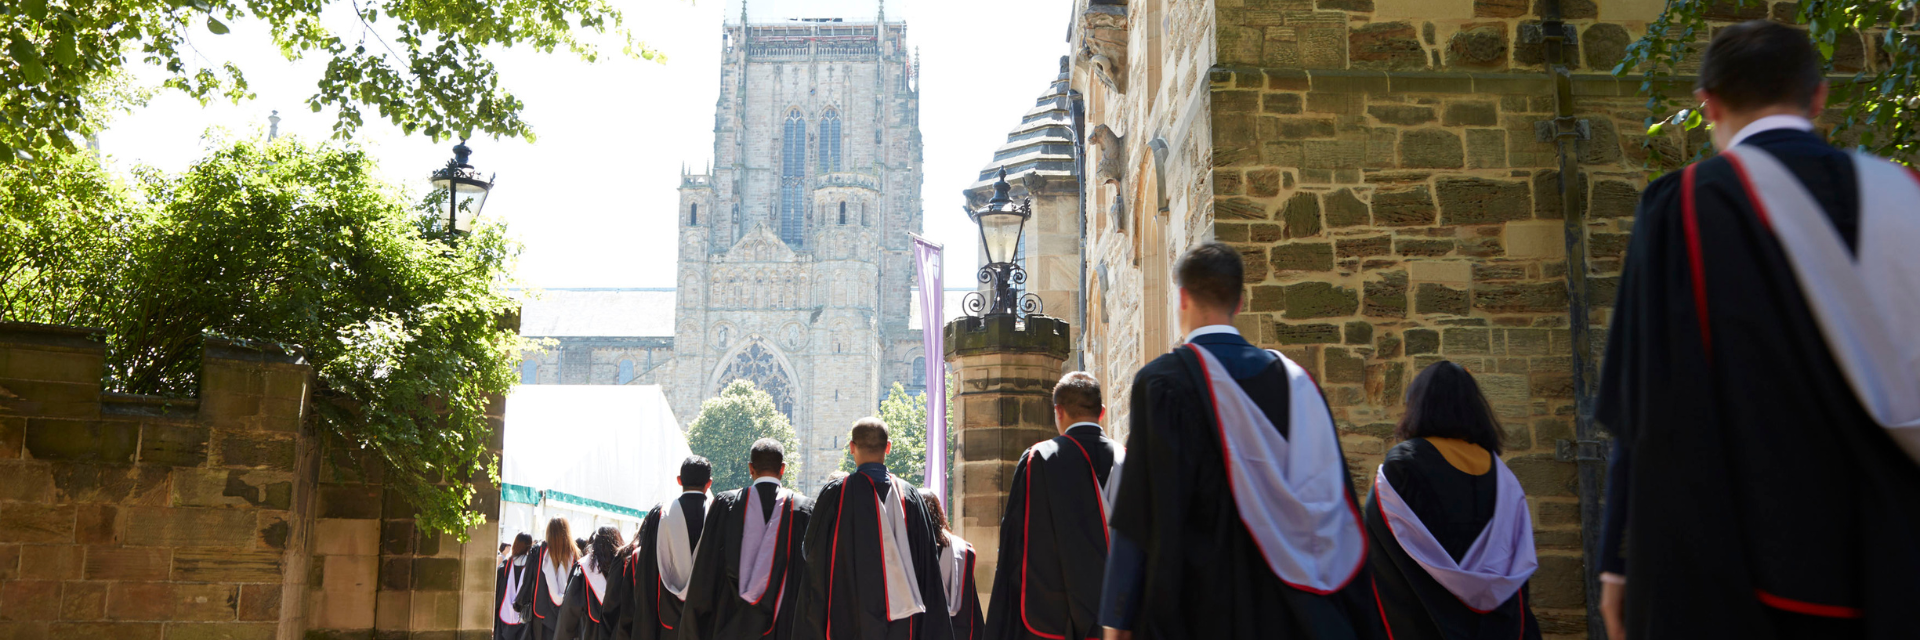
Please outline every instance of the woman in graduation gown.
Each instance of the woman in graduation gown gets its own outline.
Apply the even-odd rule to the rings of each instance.
[[[1403,441],[1389,451],[1379,469],[1364,514],[1370,548],[1368,556],[1384,617],[1394,640],[1539,639],[1542,634],[1527,603],[1527,582],[1537,565],[1528,510],[1518,481],[1499,459],[1501,428],[1471,374],[1457,364],[1441,361],[1423,370],[1409,387],[1405,413],[1395,433]]]
[[[528,554],[532,547],[532,537],[526,533],[519,533],[511,544],[509,553],[496,572],[494,640],[519,640],[525,628],[525,621],[514,607],[514,601],[519,593],[521,584],[527,575],[526,568],[529,564]]]
[[[521,638],[525,640],[552,640],[559,637],[558,628],[565,596],[578,568],[578,557],[568,522],[562,518],[554,518],[549,521],[543,543],[529,552],[529,560],[515,604],[526,621]]]
[[[588,538],[587,554],[578,560],[578,570],[568,587],[560,615],[559,636],[560,640],[614,640],[624,608],[620,605],[624,595],[618,551],[624,545],[618,530],[615,526],[602,526]]]
[[[976,559],[976,553],[972,545],[951,532],[948,520],[938,496],[929,489],[919,489],[920,495],[928,507],[928,513],[935,531],[942,583],[947,599],[948,614],[951,621],[953,640],[981,640],[984,636],[984,617],[980,607],[974,572]]]

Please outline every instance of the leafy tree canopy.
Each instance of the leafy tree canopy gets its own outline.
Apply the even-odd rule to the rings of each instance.
[[[487,398],[509,391],[521,351],[532,346],[500,321],[519,306],[503,292],[518,250],[499,225],[483,223],[455,241],[438,228],[440,205],[410,202],[399,190],[376,179],[374,161],[350,143],[311,144],[282,139],[213,140],[208,155],[177,176],[137,169],[134,188],[114,182],[89,153],[60,153],[35,162],[0,165],[0,319],[95,326],[108,330],[108,387],[117,392],[178,396],[196,394],[203,335],[300,345],[317,374],[313,415],[322,429],[379,454],[388,467],[386,483],[419,508],[419,526],[462,535],[484,517],[469,508],[476,494],[471,481],[496,479],[498,462],[488,451]]]
[[[922,397],[909,394],[900,383],[895,382],[890,389],[887,396],[881,403],[877,417],[887,424],[891,449],[885,460],[888,470],[918,487],[924,487],[928,436],[926,400]],[[950,428],[947,433],[947,466],[950,478],[953,459],[958,446],[958,430]],[[855,467],[850,452],[842,458],[841,470],[851,473]],[[952,396],[949,392],[948,423],[951,426]],[[949,384],[950,390],[957,386]]]
[[[489,54],[505,48],[529,47],[547,54],[562,48],[590,62],[602,54],[585,35],[611,32],[624,42],[623,53],[659,60],[657,53],[634,40],[609,0],[92,0],[17,0],[0,7],[0,43],[7,53],[0,66],[0,160],[12,159],[16,150],[39,154],[73,147],[73,135],[90,133],[96,126],[88,113],[102,101],[101,85],[139,65],[163,70],[165,89],[179,90],[203,102],[219,97],[237,101],[250,96],[242,62],[208,60],[193,42],[220,37],[245,18],[267,26],[280,55],[289,61],[321,55],[329,62],[307,104],[317,113],[327,106],[339,110],[334,133],[343,139],[364,123],[363,111],[371,111],[410,134],[419,131],[435,139],[478,133],[533,138],[518,98],[504,88]],[[331,29],[323,18],[348,18],[350,28]]]
[[[751,445],[760,438],[772,438],[781,442],[786,451],[787,471],[781,482],[791,485],[797,476],[801,455],[795,434],[785,415],[778,410],[770,395],[747,380],[734,380],[717,396],[703,402],[700,413],[686,431],[692,453],[708,458],[713,466],[714,491],[726,491],[746,486],[753,480],[748,467]]]
[[[1639,71],[1643,79],[1641,93],[1648,96],[1649,128],[1646,140],[1651,164],[1670,168],[1677,159],[1672,137],[1706,126],[1691,98],[1671,85],[1689,59],[1702,52],[1715,26],[1766,15],[1806,27],[1830,73],[1853,73],[1850,81],[1833,81],[1829,104],[1838,109],[1836,139],[1858,145],[1874,153],[1910,164],[1920,159],[1920,23],[1913,0],[1803,0],[1797,3],[1770,4],[1761,0],[1669,0],[1660,18],[1647,26],[1646,36],[1629,46],[1625,60],[1613,69],[1615,76]],[[1710,143],[1703,143],[1695,157],[1710,153]],[[1697,144],[1704,136],[1687,138]]]

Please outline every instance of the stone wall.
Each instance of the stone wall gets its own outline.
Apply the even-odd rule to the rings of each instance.
[[[379,485],[380,462],[353,448],[315,436],[307,414],[312,372],[297,349],[207,339],[198,399],[168,399],[101,392],[106,351],[97,330],[0,322],[0,638],[222,639],[485,638],[490,634],[497,488],[481,486],[479,509],[490,516],[464,546],[449,536],[418,536],[412,528],[412,510]],[[496,435],[503,400],[493,402]]]

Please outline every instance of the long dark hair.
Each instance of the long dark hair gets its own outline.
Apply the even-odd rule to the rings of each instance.
[[[942,505],[935,493],[930,490],[923,488],[917,491],[925,504],[934,529],[936,538],[940,547],[946,547],[951,545],[948,532],[950,527]]]
[[[1429,366],[1417,375],[1407,391],[1406,410],[1395,431],[1395,437],[1402,440],[1429,437],[1455,438],[1479,445],[1498,455],[1502,451],[1503,429],[1473,376],[1462,367],[1449,361],[1440,361]]]
[[[523,556],[529,551],[532,546],[532,537],[527,533],[523,532],[516,535],[511,545],[511,556],[516,557]]]
[[[608,572],[615,566],[616,551],[625,544],[617,527],[609,525],[600,527],[588,540],[588,554],[593,568],[603,573]]]

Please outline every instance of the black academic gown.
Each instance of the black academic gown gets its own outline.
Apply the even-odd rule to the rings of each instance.
[[[980,604],[975,577],[975,568],[978,554],[970,547],[964,551],[965,561],[963,565],[965,573],[962,583],[961,606],[959,613],[950,617],[953,640],[982,640],[987,637],[986,626]],[[948,551],[943,547],[940,552],[943,558]]]
[[[808,571],[794,626],[795,637],[804,640],[951,640],[952,631],[940,578],[936,546],[928,513],[917,491],[908,485],[904,500],[911,556],[926,612],[893,622],[886,619],[887,605],[882,564],[879,519],[876,503],[882,489],[891,500],[891,489],[862,472],[828,483],[815,502],[814,512],[821,517],[811,518],[804,546]]]
[[[519,574],[524,576],[525,567],[531,566],[532,559],[528,558],[525,565],[515,566],[514,561],[526,556],[511,556],[496,571],[496,584],[493,617],[494,617],[494,640],[520,640],[526,625],[524,620],[515,624],[507,624],[500,616],[500,606],[518,596],[518,591],[510,594],[506,592],[510,574]]]
[[[560,584],[550,584],[540,564],[547,562],[547,545],[542,543],[529,552],[530,561],[523,570],[529,572],[523,579],[520,594],[515,598],[516,605],[531,613],[531,618],[524,626],[522,638],[529,640],[549,640],[556,638],[564,601],[559,605],[554,604],[549,594],[557,592],[565,595],[571,586],[572,578],[579,570],[570,563],[563,574],[570,576]]]
[[[1596,418],[1614,434],[1625,464],[1616,467],[1615,512],[1606,553],[1625,556],[1627,632],[1635,640],[1679,638],[1913,637],[1912,609],[1920,600],[1920,471],[1862,406],[1836,364],[1779,241],[1757,215],[1728,159],[1716,156],[1694,166],[1696,234],[1688,234],[1682,171],[1657,179],[1643,195],[1618,289]],[[1852,160],[1810,133],[1775,129],[1744,141],[1776,156],[1809,189],[1851,248],[1857,240],[1857,198]],[[1705,287],[1695,289],[1695,245]]]
[[[987,623],[988,638],[995,640],[1089,638],[1101,637],[1098,615],[1109,540],[1101,497],[1120,446],[1103,435],[1099,427],[1077,426],[1062,435],[1029,448],[1017,463],[1001,524],[999,553]]]
[[[745,491],[755,491],[756,486],[717,494],[706,521],[712,528],[705,536],[705,543],[698,548],[679,637],[691,640],[748,640],[762,638],[782,640],[792,637],[793,619],[805,573],[804,541],[813,509],[813,501],[796,493],[784,507],[767,589],[756,602],[748,602],[739,596],[741,574],[740,559],[747,518],[758,518],[763,523],[771,520],[772,491],[762,492],[759,511],[748,513]]]
[[[629,581],[622,593],[630,605],[630,639],[635,640],[673,640],[680,636],[677,630],[682,621],[685,602],[662,585],[658,562],[658,537],[661,520],[661,506],[657,504],[643,521],[637,535],[640,541],[638,549],[630,558],[632,569],[624,573]],[[706,497],[684,493],[679,499],[685,511],[690,543],[698,550],[706,516]]]
[[[606,575],[606,593],[598,593],[582,571],[576,571],[569,584],[567,594],[561,607],[559,623],[556,627],[557,637],[563,640],[616,640],[624,609],[625,589],[621,582],[621,565],[617,560],[611,562]]]
[[[1148,363],[1136,376],[1129,403],[1132,423],[1113,520],[1115,531],[1136,543],[1145,554],[1144,586],[1133,628],[1136,638],[1191,640],[1294,638],[1386,640],[1369,573],[1363,570],[1341,588],[1322,596],[1288,586],[1273,573],[1239,516],[1226,473],[1212,402],[1199,357],[1183,346]],[[1282,364],[1276,360],[1257,374],[1235,379],[1284,436],[1288,430],[1289,387]],[[1349,477],[1347,493],[1354,500]]]
[[[1476,613],[1448,591],[1402,549],[1384,519],[1375,489],[1364,510],[1369,546],[1368,560],[1385,620],[1394,640],[1510,640],[1516,638],[1537,640],[1542,634],[1527,602],[1527,585],[1501,606],[1485,613]],[[1464,555],[1493,516],[1498,496],[1496,471],[1475,475],[1454,468],[1433,445],[1418,437],[1397,445],[1387,452],[1382,469],[1398,494],[1456,562]]]

